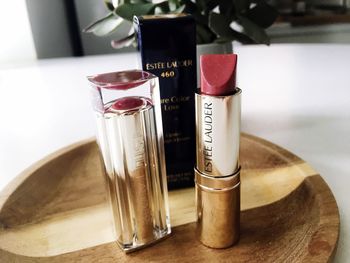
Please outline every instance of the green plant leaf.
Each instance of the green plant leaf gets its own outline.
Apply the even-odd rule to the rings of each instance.
[[[111,33],[117,29],[124,21],[122,18],[115,16],[112,12],[105,17],[95,22],[83,29],[83,32],[88,33],[92,33],[96,35],[97,36],[103,36]]]
[[[109,11],[113,11],[115,9],[113,4],[111,0],[104,0],[104,3],[106,7]]]
[[[248,19],[248,18],[238,15],[238,21],[242,26],[244,30],[245,33],[255,42],[261,44],[265,44],[269,45],[270,44],[270,40],[264,29],[260,27],[256,24]]]
[[[264,28],[267,28],[273,24],[276,19],[278,15],[278,14],[277,10],[273,7],[262,1],[258,2],[257,2],[255,6],[247,11],[245,14],[246,17],[253,22],[258,25]]]
[[[239,13],[243,12],[248,9],[251,2],[252,1],[246,0],[230,0],[234,2],[233,3],[237,12]]]
[[[230,22],[229,18],[224,15],[211,12],[209,15],[209,28],[219,37],[223,37],[228,38],[232,37],[232,33],[233,29],[230,26]]]
[[[233,20],[235,17],[236,10],[234,5],[233,5],[232,1],[222,0],[220,0],[219,3],[219,8],[220,14],[222,14],[229,18]]]
[[[196,23],[196,24],[200,24],[205,25],[207,26],[209,22],[209,18],[208,15],[204,15],[199,12],[195,12],[193,13],[192,14],[195,19]]]
[[[232,35],[232,37],[228,38],[220,37],[218,38],[213,42],[218,43],[223,43],[230,42],[234,40],[241,42],[239,43],[248,44],[254,44],[254,41],[245,35],[239,32],[233,30]]]
[[[189,0],[184,0],[184,3],[186,7],[185,8],[184,12],[190,14],[194,14],[199,11],[198,10],[198,9],[196,5],[196,4]]]
[[[203,12],[207,9],[206,0],[196,0],[196,4],[199,11],[202,12]]]
[[[218,6],[219,4],[219,2],[221,2],[225,1],[230,3],[231,2],[233,1],[231,0],[232,1],[222,0],[207,0],[207,4],[206,2],[208,12],[212,10]],[[231,4],[232,6],[232,3]]]
[[[172,12],[177,9],[180,4],[178,0],[169,0],[166,2],[168,2],[171,13]]]
[[[231,20],[227,17],[225,15],[217,14],[212,12],[209,16],[209,26],[213,32],[217,35],[217,40],[216,38],[215,42],[222,43],[235,40],[245,44],[251,44],[255,42],[252,39],[240,32],[238,32],[234,30],[230,27]]]
[[[197,40],[197,44],[201,44],[210,43],[215,39],[215,35],[210,30],[210,29],[202,25],[198,24],[196,26]]]
[[[163,1],[165,2],[162,2],[158,4],[156,4],[156,7],[160,9],[161,11],[163,12],[160,12],[165,14],[170,12],[170,10],[169,3],[167,1]]]
[[[180,14],[178,13],[183,13],[185,8],[185,5],[182,5],[178,7],[178,8],[171,12],[171,13]]]
[[[129,21],[133,21],[133,16],[140,16],[150,14],[155,8],[158,4],[148,3],[145,3],[141,4],[124,4],[120,5],[116,8],[114,12],[119,16]]]
[[[152,1],[142,0],[124,0],[123,3],[119,3],[122,4],[143,4],[151,2]]]
[[[184,6],[186,6],[186,3],[182,0],[169,0],[165,2],[168,2],[170,11],[172,13],[178,12],[175,10],[177,10],[181,7]]]
[[[126,37],[119,40],[112,40],[111,43],[112,47],[116,49],[121,49],[119,48],[127,47],[131,45],[135,42],[135,35],[134,33],[130,35],[129,35]]]

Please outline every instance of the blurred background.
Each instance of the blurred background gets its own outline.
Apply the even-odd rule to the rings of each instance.
[[[29,62],[37,59],[59,57],[79,56],[133,51],[135,47],[128,47],[116,50],[111,47],[110,41],[126,35],[129,28],[119,28],[117,32],[106,36],[98,37],[93,34],[82,33],[82,29],[105,15],[107,11],[103,1],[86,0],[13,0],[11,1],[1,1],[0,6],[1,12],[0,21],[2,25],[2,40],[0,44],[0,63],[2,67],[16,64]],[[268,2],[278,10],[279,16],[273,25],[266,30],[272,44],[277,43],[350,43],[350,0],[271,0]]]

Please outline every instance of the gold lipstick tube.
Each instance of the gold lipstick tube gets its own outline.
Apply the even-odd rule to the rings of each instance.
[[[196,195],[197,213],[197,234],[199,239],[204,245],[214,248],[225,248],[230,246],[237,242],[239,238],[240,212],[240,175],[239,156],[240,134],[241,106],[241,90],[236,87],[236,91],[233,95],[223,96],[213,96],[202,94],[196,94],[196,136],[197,162],[195,170]]]

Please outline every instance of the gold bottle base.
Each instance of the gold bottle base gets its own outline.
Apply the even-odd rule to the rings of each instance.
[[[239,238],[240,220],[240,169],[233,175],[225,177],[212,177],[202,174],[195,168],[196,195],[197,215],[197,237],[204,245],[213,248],[226,248],[231,246],[238,242]]]

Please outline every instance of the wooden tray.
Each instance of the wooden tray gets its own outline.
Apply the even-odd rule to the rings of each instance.
[[[207,248],[195,239],[194,190],[190,188],[170,192],[171,219],[174,233],[165,240],[148,248],[127,255],[122,252],[113,241],[111,219],[106,202],[97,147],[93,140],[81,142],[63,149],[38,162],[18,176],[0,195],[0,262],[139,262],[150,261],[170,262],[174,261],[183,262],[330,262],[335,254],[339,232],[339,218],[337,204],[330,190],[321,177],[305,162],[291,153],[271,143],[249,135],[243,135],[241,151],[242,170],[241,174],[242,186],[241,237],[239,244],[231,248],[218,250]]]

